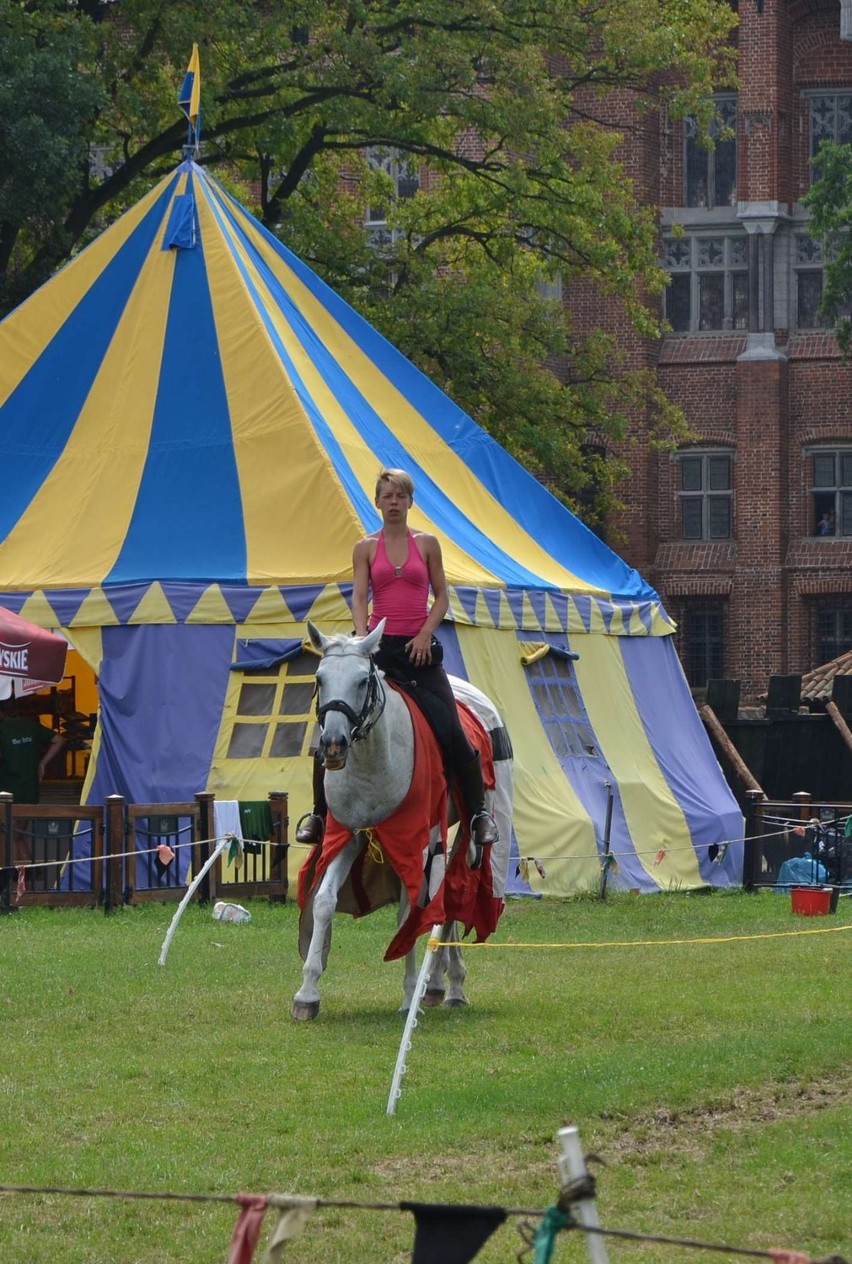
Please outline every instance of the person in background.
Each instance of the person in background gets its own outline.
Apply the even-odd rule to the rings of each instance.
[[[37,804],[40,798],[40,787],[49,763],[65,746],[65,737],[43,725],[35,717],[22,713],[18,699],[11,698],[0,703],[0,791],[12,793],[16,804]],[[15,865],[27,864],[32,859],[27,830],[18,829],[13,836],[13,858]],[[11,870],[0,868],[0,892],[12,878]]]
[[[385,630],[373,659],[389,678],[416,684],[415,695],[435,731],[444,755],[449,782],[459,790],[469,817],[473,842],[480,847],[492,845],[499,838],[495,821],[485,807],[485,795],[479,755],[470,744],[461,725],[450,683],[442,664],[443,650],[434,633],[447,612],[449,602],[441,546],[436,536],[409,528],[407,520],[414,493],[413,480],[405,470],[382,468],[377,479],[375,503],[382,516],[382,527],[359,541],[353,551],[353,616],[356,636],[365,636],[385,618]],[[316,844],[323,838],[325,811],[322,764],[314,760],[314,810],[299,821],[295,837],[298,842]]]

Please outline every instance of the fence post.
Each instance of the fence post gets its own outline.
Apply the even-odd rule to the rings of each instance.
[[[271,791],[268,796],[272,818],[274,845],[269,859],[269,877],[272,878],[272,869],[279,864],[281,865],[283,895],[280,902],[286,903],[289,885],[288,865],[289,853],[289,832],[288,793],[281,791]]]
[[[753,891],[756,884],[756,871],[759,858],[762,854],[762,844],[758,842],[758,835],[763,835],[763,805],[766,797],[761,790],[750,789],[745,792],[746,806],[745,817],[745,835],[743,855],[743,868],[742,883],[745,890]]]
[[[808,821],[811,815],[810,806],[811,808],[812,798],[810,792],[805,791],[793,792],[792,800],[799,808],[800,819],[804,822]]]
[[[123,861],[127,860],[128,890],[132,891],[133,883],[129,880],[131,857],[124,858],[122,854],[125,850],[125,833],[124,796],[114,794],[107,797],[105,801],[105,865],[103,895],[105,913],[109,913],[122,905],[123,895],[121,878]]]
[[[199,830],[201,837],[195,844],[192,850],[193,857],[192,862],[194,874],[201,873],[210,855],[210,843],[215,834],[214,815],[215,794],[211,792],[196,792],[195,799],[199,809]],[[200,904],[209,903],[211,898],[210,879],[209,869],[199,883],[198,900]]]
[[[812,796],[810,792],[800,791],[792,795],[793,802],[799,807],[800,820],[808,826],[813,814],[812,803]],[[805,835],[808,849],[812,858],[811,873],[811,881],[815,883],[819,868],[818,852],[819,842],[819,829],[812,829]]]
[[[576,1127],[566,1127],[559,1130],[558,1136],[563,1152],[559,1159],[560,1176],[564,1184],[586,1178],[588,1174],[586,1164],[579,1141],[579,1135]],[[588,1196],[571,1203],[571,1208],[577,1215],[583,1225],[595,1228],[599,1228],[599,1220],[594,1196]],[[585,1234],[589,1257],[593,1264],[609,1264],[606,1246],[603,1237],[596,1233]]]
[[[14,860],[12,826],[13,795],[9,792],[0,792],[0,826],[3,832],[2,865],[3,870],[2,879],[0,883],[0,914],[9,914],[11,907],[11,888],[14,875]]]

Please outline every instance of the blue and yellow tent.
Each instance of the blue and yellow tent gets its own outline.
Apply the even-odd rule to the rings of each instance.
[[[692,704],[658,595],[194,162],[188,159],[0,325],[0,451],[6,475],[0,509],[0,602],[45,627],[61,629],[99,678],[99,724],[84,791],[87,803],[117,792],[136,802],[179,802],[206,788],[225,799],[256,800],[275,788],[289,791],[292,814],[309,807],[312,661],[300,651],[307,617],[329,632],[350,629],[350,560],[354,542],[380,523],[372,498],[381,465],[406,467],[417,486],[412,524],[440,535],[451,592],[451,614],[442,631],[448,667],[486,690],[506,717],[516,755],[515,833],[522,871],[533,888],[560,894],[598,881],[609,805],[612,884],[647,890],[740,882],[742,820]]]

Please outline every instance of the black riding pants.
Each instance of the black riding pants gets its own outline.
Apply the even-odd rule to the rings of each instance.
[[[443,650],[436,637],[432,642],[433,663],[420,666],[412,662],[404,648],[410,637],[385,635],[373,655],[377,666],[392,680],[403,688],[420,707],[434,731],[441,747],[448,770],[453,771],[476,758],[476,752],[469,742],[461,723],[449,679],[442,664]]]

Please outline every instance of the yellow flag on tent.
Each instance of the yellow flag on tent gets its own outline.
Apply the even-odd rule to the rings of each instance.
[[[200,65],[198,47],[197,43],[194,43],[183,84],[179,93],[178,100],[179,107],[186,116],[192,126],[196,126],[200,107]]]

